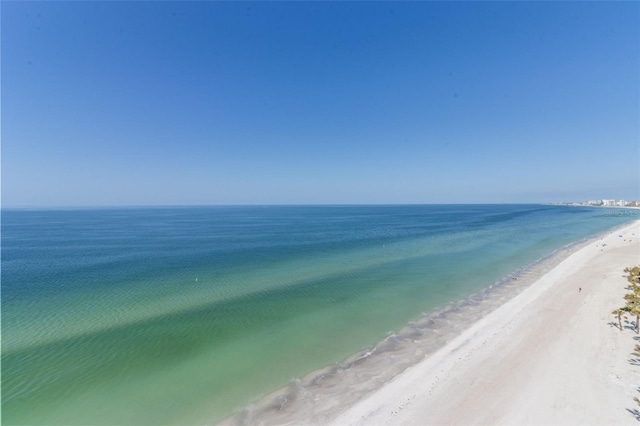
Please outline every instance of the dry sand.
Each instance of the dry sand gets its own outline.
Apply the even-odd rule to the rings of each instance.
[[[610,311],[623,305],[626,282],[623,271],[626,267],[640,264],[640,220],[629,225],[577,251],[517,296],[484,318],[444,347],[418,364],[406,370],[382,388],[351,407],[334,420],[335,425],[461,425],[484,424],[521,425],[586,425],[639,424],[632,412],[638,408],[633,398],[640,395],[640,366],[632,364],[631,353],[638,337],[631,328],[634,324],[630,317],[623,332],[614,327],[615,320]]]

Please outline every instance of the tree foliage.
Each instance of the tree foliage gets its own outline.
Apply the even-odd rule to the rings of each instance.
[[[622,325],[621,318],[626,312],[636,317],[635,329],[637,334],[640,333],[640,266],[634,266],[636,267],[625,268],[626,277],[629,284],[626,288],[629,292],[624,295],[625,305],[624,307],[614,310],[612,313],[617,316],[620,330],[622,331]],[[636,344],[632,353],[633,357],[640,358],[640,344]],[[640,412],[637,410],[632,410],[637,419],[640,420]],[[636,397],[634,400],[640,407],[640,399]]]
[[[628,274],[626,277],[629,284],[626,288],[630,292],[624,295],[624,299],[626,303],[625,307],[620,309],[624,309],[632,315],[636,317],[636,333],[640,334],[640,266],[636,266],[631,268],[625,268],[624,272]]]

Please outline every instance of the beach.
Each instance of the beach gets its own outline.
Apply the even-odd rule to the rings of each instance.
[[[332,423],[336,425],[413,425],[436,424],[459,425],[484,424],[635,424],[634,410],[638,407],[634,401],[640,381],[639,368],[629,361],[637,338],[630,319],[622,333],[618,329],[611,311],[623,306],[626,283],[623,269],[640,263],[640,220],[618,229],[578,250],[515,297],[477,322],[470,328],[416,365],[407,369],[387,384],[340,414]]]

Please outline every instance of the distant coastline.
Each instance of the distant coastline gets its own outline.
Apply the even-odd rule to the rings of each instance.
[[[546,205],[557,205],[572,206],[595,207],[625,208],[640,208],[640,201],[636,200],[632,201],[609,199],[603,199],[601,200],[593,200],[577,202],[562,202],[546,203]]]

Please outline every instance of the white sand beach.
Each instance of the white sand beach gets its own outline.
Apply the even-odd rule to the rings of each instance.
[[[334,425],[472,425],[476,424],[523,425],[585,425],[638,424],[632,411],[638,408],[633,398],[640,395],[640,366],[630,363],[631,353],[638,338],[630,317],[622,333],[612,324],[616,321],[610,312],[623,305],[626,283],[623,268],[640,264],[640,221],[636,221],[577,251],[514,298],[490,314],[423,361],[405,371],[379,390],[363,399],[334,419]]]

